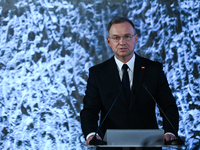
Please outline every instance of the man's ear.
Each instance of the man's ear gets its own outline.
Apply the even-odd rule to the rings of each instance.
[[[110,38],[106,37],[107,42],[110,47],[111,47],[110,40]]]

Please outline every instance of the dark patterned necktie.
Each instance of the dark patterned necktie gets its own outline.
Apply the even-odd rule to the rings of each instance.
[[[131,97],[130,84],[129,77],[127,69],[129,68],[127,64],[125,64],[122,66],[123,72],[122,82],[124,87],[125,88],[123,88],[125,93],[128,104],[130,103],[130,95]]]

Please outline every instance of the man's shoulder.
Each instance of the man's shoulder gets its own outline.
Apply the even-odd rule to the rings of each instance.
[[[146,64],[146,65],[155,66],[161,67],[162,65],[163,64],[157,61],[154,61],[144,57],[140,56],[136,54],[136,59]]]
[[[114,57],[112,57],[99,64],[97,64],[91,67],[90,70],[97,70],[104,69],[110,65],[113,64],[114,60]]]

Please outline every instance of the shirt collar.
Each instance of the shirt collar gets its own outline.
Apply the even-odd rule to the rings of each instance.
[[[134,67],[135,59],[135,53],[132,58],[126,63],[131,71],[133,71]],[[119,60],[114,56],[114,58],[119,70],[121,70],[122,67],[124,63]]]

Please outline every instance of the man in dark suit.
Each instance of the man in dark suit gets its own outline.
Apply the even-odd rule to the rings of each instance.
[[[102,139],[107,129],[158,129],[155,112],[155,103],[149,94],[145,89],[143,85],[145,85],[157,101],[160,106],[171,121],[176,130],[176,132],[164,116],[163,119],[163,126],[165,133],[164,137],[166,141],[172,140],[176,138],[178,129],[179,116],[174,97],[173,97],[164,73],[162,69],[162,64],[158,62],[154,62],[150,60],[141,57],[134,53],[134,49],[138,39],[133,23],[128,18],[118,18],[112,20],[108,25],[108,31],[109,37],[107,37],[107,42],[114,52],[114,56],[108,60],[89,69],[89,78],[88,78],[86,94],[83,101],[84,107],[81,113],[81,124],[84,135],[86,139],[86,145],[88,145],[90,140],[92,139],[98,127],[99,114],[100,112],[100,122],[102,121],[118,94],[123,84],[122,91],[116,102],[104,122],[97,136],[97,139]],[[128,76],[129,85],[127,89],[124,84],[125,71]],[[126,68],[122,67],[126,65]],[[160,116],[163,116],[162,112]]]

